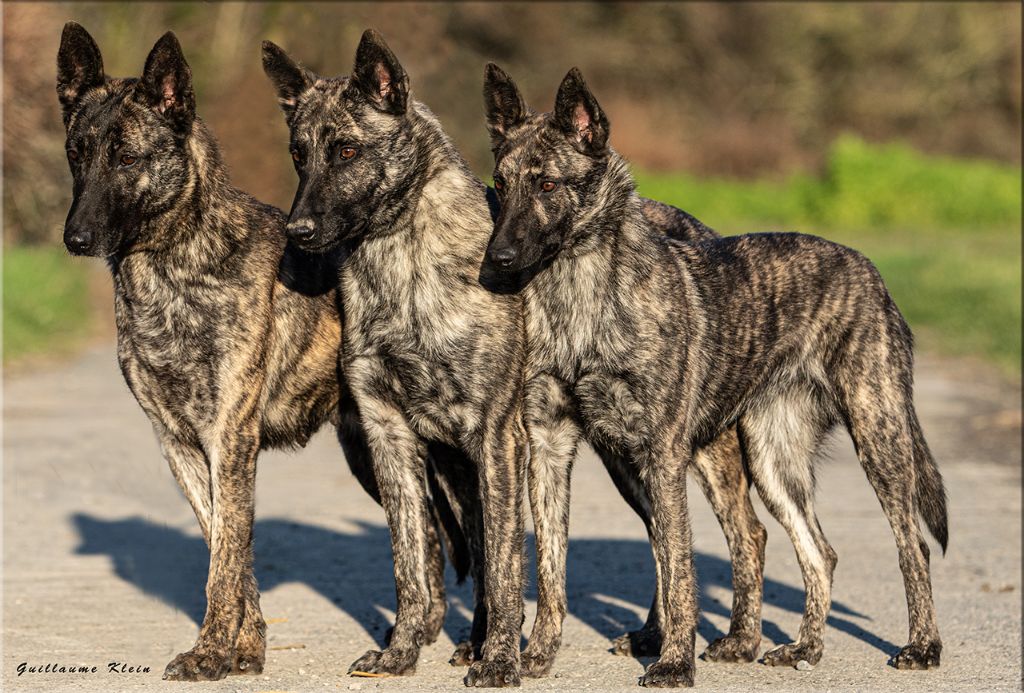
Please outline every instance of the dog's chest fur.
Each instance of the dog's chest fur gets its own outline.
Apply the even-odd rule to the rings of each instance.
[[[364,241],[346,263],[342,273],[342,294],[345,306],[344,368],[354,387],[366,387],[400,407],[420,436],[454,444],[462,433],[479,426],[479,413],[490,389],[493,357],[512,348],[518,326],[519,299],[490,293],[479,284],[478,275],[491,223],[482,188],[461,171],[441,174],[421,192],[415,215],[406,226]]]
[[[229,346],[219,335],[219,323],[223,315],[233,313],[238,307],[227,300],[219,281],[197,281],[196,277],[180,276],[172,269],[160,266],[160,258],[142,252],[125,257],[115,275],[115,310],[118,327],[118,351],[120,365],[128,383],[144,409],[170,431],[180,430],[188,438],[200,438],[202,429],[212,424],[216,417],[223,351]]]
[[[261,229],[238,242],[237,257],[201,270],[187,259],[186,247],[159,253],[132,253],[121,261],[114,274],[119,363],[131,390],[156,426],[193,444],[205,446],[219,432],[219,420],[252,389],[259,390],[261,418],[261,443],[263,447],[302,444],[329,418],[334,417],[338,399],[336,361],[340,337],[340,321],[330,297],[306,297],[291,291],[275,280],[282,243],[272,235],[276,230]],[[260,220],[272,227],[277,218]]]
[[[614,256],[604,248],[581,256],[557,260],[526,289],[528,359],[528,378],[544,372],[566,382],[574,396],[583,424],[592,440],[626,453],[643,448],[663,408],[667,382],[677,379],[673,365],[665,359],[665,337],[678,331],[681,326],[666,313],[667,303],[653,299],[662,293],[663,276],[646,277],[628,267],[616,266]]]

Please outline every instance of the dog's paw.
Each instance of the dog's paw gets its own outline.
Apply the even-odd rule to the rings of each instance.
[[[463,641],[458,644],[449,661],[452,666],[468,666],[478,659],[477,653],[473,645],[470,641]]]
[[[612,640],[612,653],[619,656],[648,657],[660,656],[661,646],[661,636],[657,629],[642,628],[642,629],[626,633]]]
[[[382,651],[370,650],[354,662],[348,669],[348,674],[354,676],[366,675],[377,676],[402,676],[414,673],[418,652],[414,650],[399,650],[389,647]]]
[[[648,667],[639,682],[641,686],[665,688],[670,687],[692,687],[694,683],[694,668],[692,663],[680,662],[670,662],[659,660]]]
[[[703,653],[703,657],[706,661],[719,662],[748,663],[756,660],[760,642],[760,636],[746,637],[730,634],[712,641]]]
[[[262,673],[264,668],[266,645],[265,638],[257,629],[250,633],[246,633],[244,627],[235,643],[235,652],[231,674],[253,675]]]
[[[164,680],[189,681],[213,681],[225,678],[234,666],[234,657],[231,653],[215,652],[210,652],[195,649],[178,655],[167,665],[163,676]]]
[[[898,669],[913,670],[923,670],[940,667],[941,642],[935,641],[927,644],[910,644],[904,647],[895,655],[891,659],[889,664]]]
[[[521,682],[519,669],[515,661],[491,660],[474,662],[470,667],[464,680],[466,686],[473,687],[519,687]]]
[[[796,667],[800,661],[804,661],[811,665],[815,665],[820,661],[823,650],[822,642],[804,643],[797,642],[780,646],[765,653],[763,660],[764,664],[771,666],[789,666]]]
[[[548,648],[544,650],[537,648],[533,651],[528,645],[521,655],[521,668],[522,676],[530,678],[538,678],[547,676],[550,672],[555,660],[555,655],[558,648]]]
[[[263,673],[265,657],[262,652],[258,655],[254,654],[244,654],[236,653],[232,669],[230,673],[241,675],[257,675]]]

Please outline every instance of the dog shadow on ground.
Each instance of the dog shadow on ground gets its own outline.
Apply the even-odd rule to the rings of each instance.
[[[258,520],[255,525],[255,573],[263,595],[284,583],[299,582],[308,586],[358,622],[381,647],[395,607],[390,538],[387,526],[356,521],[357,531],[347,533],[309,524],[274,518]],[[201,623],[205,612],[205,585],[209,555],[203,539],[176,528],[140,517],[110,520],[79,513],[70,518],[80,538],[75,554],[109,556],[118,577]],[[572,539],[568,553],[567,589],[569,612],[609,639],[642,626],[642,620],[628,604],[647,609],[654,591],[654,570],[649,543],[631,539]],[[728,560],[695,551],[701,615],[697,632],[709,642],[725,634],[707,619],[707,613],[729,618],[730,605],[711,596],[712,587],[731,589],[731,568]],[[827,624],[892,655],[900,648],[849,619],[866,621],[870,619],[835,600]],[[768,578],[765,582],[765,603],[795,614],[794,629],[804,606],[804,590]],[[460,609],[450,608],[444,630],[455,643],[466,638],[470,624]],[[449,569],[448,600],[472,613],[472,589],[468,584],[457,586]],[[780,644],[794,639],[772,621],[764,619],[763,632],[767,640]],[[536,581],[533,566],[533,536],[529,537],[530,577],[526,597],[536,600]],[[265,617],[277,616],[268,612],[264,601]]]

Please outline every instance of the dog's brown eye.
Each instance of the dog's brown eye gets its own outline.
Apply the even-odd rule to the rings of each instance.
[[[557,183],[553,181],[544,181],[541,187],[542,191],[547,192],[551,192],[557,188]]]
[[[298,163],[301,161],[301,157],[300,153],[296,150],[292,150],[291,153],[292,160]]]
[[[73,162],[77,161],[79,157],[79,154],[77,150],[73,148],[66,149],[68,159]]]
[[[355,157],[358,151],[353,147],[342,147],[339,152],[341,159],[349,160]]]
[[[499,191],[503,190],[504,188],[504,182],[500,179],[495,179],[494,182],[494,188]]]
[[[119,161],[120,165],[124,167],[129,167],[136,163],[137,159],[136,157],[129,154],[124,154],[120,156]]]

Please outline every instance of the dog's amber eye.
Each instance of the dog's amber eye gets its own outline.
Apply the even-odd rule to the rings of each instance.
[[[301,161],[301,157],[300,153],[296,150],[292,150],[291,153],[292,160],[298,163]]]
[[[68,148],[66,151],[68,159],[73,162],[77,161],[79,157],[79,153],[76,149],[72,148]]]
[[[557,183],[553,181],[544,181],[541,187],[542,191],[547,192],[551,192],[557,188]]]
[[[137,160],[136,157],[129,154],[124,154],[120,156],[119,161],[120,165],[124,167],[129,167],[135,164]]]
[[[347,146],[341,148],[339,154],[342,159],[346,160],[350,160],[356,156],[357,152],[356,148]]]
[[[494,188],[499,191],[503,190],[504,188],[504,182],[500,179],[494,179]]]

